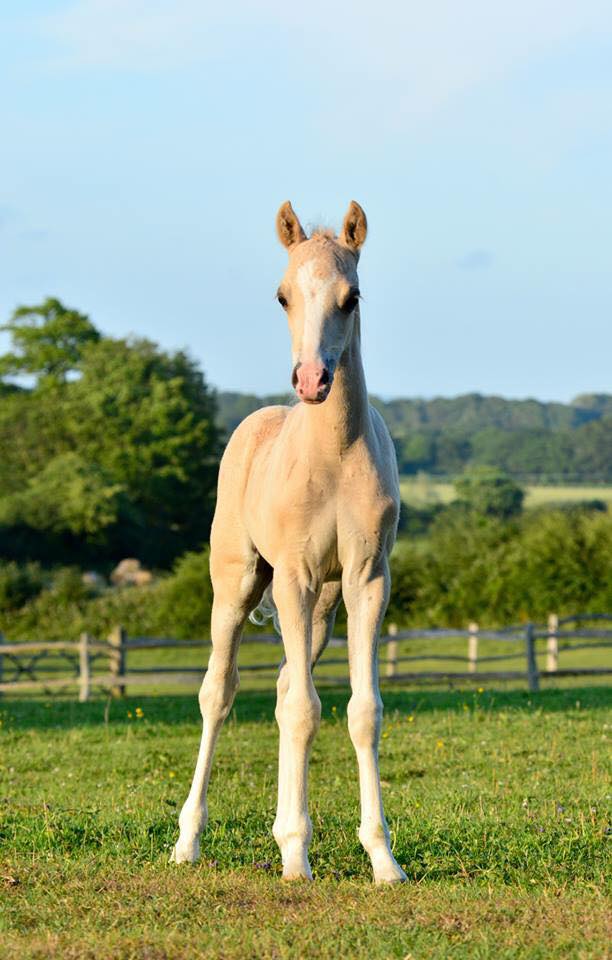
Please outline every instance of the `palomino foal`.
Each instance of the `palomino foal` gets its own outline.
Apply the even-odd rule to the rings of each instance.
[[[211,534],[210,568],[214,592],[211,629],[213,649],[199,698],[203,722],[202,740],[191,790],[179,817],[180,835],[172,857],[178,862],[197,860],[201,833],[207,821],[206,796],[215,742],[238,689],[237,654],[244,622],[259,602],[263,611],[277,608],[286,657],[278,678],[276,716],[280,732],[278,806],[273,832],[281,852],[284,879],[312,878],[307,852],[312,830],[307,805],[308,754],[320,720],[321,704],[312,681],[312,668],[329,640],[341,594],[347,608],[351,695],[348,707],[348,727],[358,760],[361,804],[360,840],[370,857],[376,882],[397,882],[406,878],[392,854],[383,810],[378,765],[382,705],[378,685],[377,648],[379,631],[388,600],[390,583],[388,557],[395,539],[399,507],[398,477],[393,445],[381,416],[369,406],[360,350],[360,320],[357,264],[367,229],[365,213],[352,201],[338,238],[323,230],[307,238],[289,202],[277,214],[277,232],[290,257],[277,297],[287,316],[292,339],[293,385],[301,403],[291,407],[269,407],[253,413],[235,431],[225,451],[220,470],[217,506]]]

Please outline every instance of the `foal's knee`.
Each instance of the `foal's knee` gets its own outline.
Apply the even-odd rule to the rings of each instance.
[[[202,718],[224,721],[229,713],[239,686],[239,678],[236,666],[225,665],[217,668],[212,659],[199,692],[199,702]]]
[[[277,723],[281,724],[282,714],[282,709],[289,687],[289,674],[287,665],[284,663],[280,670],[276,685],[277,693],[277,697],[275,715]]]
[[[347,708],[348,726],[351,739],[356,749],[374,748],[378,743],[382,719],[382,702],[380,696],[374,692],[360,693],[353,693]]]
[[[277,717],[279,724],[288,735],[292,742],[299,747],[309,747],[319,728],[321,713],[321,703],[314,687],[294,692],[290,687],[279,701],[277,707]]]

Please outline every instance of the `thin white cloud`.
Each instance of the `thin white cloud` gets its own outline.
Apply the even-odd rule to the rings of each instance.
[[[13,218],[14,214],[12,208],[6,205],[0,203],[0,228],[4,228],[6,225],[10,223]]]
[[[131,0],[130,4],[122,0],[78,0],[60,10],[39,19],[39,27],[45,36],[57,44],[55,63],[76,68],[95,67],[141,71],[156,71],[180,67],[206,51],[206,28],[211,20],[201,5],[183,0],[164,2],[157,0]]]
[[[471,271],[485,270],[491,267],[493,263],[493,256],[491,252],[485,249],[475,249],[469,251],[459,258],[457,264],[461,269]]]
[[[331,131],[341,123],[346,129],[361,118],[386,132],[402,131],[450,107],[475,88],[484,88],[528,61],[551,53],[573,39],[612,33],[612,12],[608,0],[517,0],[513,3],[492,3],[488,0],[430,0],[426,3],[389,0],[330,3],[326,0],[312,0],[306,5],[277,0],[228,0],[216,6],[199,0],[76,0],[64,8],[38,19],[38,26],[54,46],[54,63],[73,69],[98,68],[133,71],[174,71],[215,58],[236,56],[236,73],[241,72],[240,43],[244,46],[246,29],[252,33],[251,64],[263,39],[279,43],[279,62],[295,61],[295,71],[316,76],[315,86],[328,83],[328,98],[321,111],[321,128]],[[264,72],[272,69],[269,63],[261,65]],[[285,81],[279,70],[279,88]],[[253,81],[245,74],[244,83]]]

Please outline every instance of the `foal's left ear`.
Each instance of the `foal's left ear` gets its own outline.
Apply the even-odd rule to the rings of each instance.
[[[367,233],[367,221],[365,213],[361,206],[355,201],[351,201],[348,211],[345,217],[341,233],[339,239],[341,243],[347,247],[358,257],[361,248],[365,241]]]

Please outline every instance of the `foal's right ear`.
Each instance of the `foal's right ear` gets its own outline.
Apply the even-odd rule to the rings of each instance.
[[[280,208],[277,215],[276,222],[277,233],[281,243],[290,251],[297,245],[305,240],[306,236],[298,218],[294,211],[290,202],[286,201]]]

